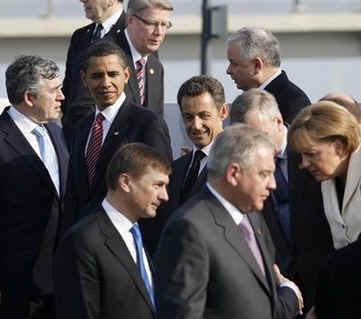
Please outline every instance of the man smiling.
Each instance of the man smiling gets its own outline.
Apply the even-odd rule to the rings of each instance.
[[[200,191],[206,182],[207,172],[206,167],[210,150],[215,137],[223,130],[223,122],[226,118],[228,114],[228,107],[225,103],[224,89],[221,83],[217,80],[211,77],[205,76],[195,76],[183,83],[178,92],[177,99],[183,119],[188,137],[193,142],[193,149],[190,153],[179,158],[172,163],[172,173],[169,186],[169,201],[160,207],[160,211],[155,220],[150,221],[153,225],[145,229],[145,235],[146,243],[151,253],[155,252],[161,232],[169,216],[182,204],[193,195]]]
[[[69,215],[75,214],[76,219],[85,208],[95,206],[104,198],[106,191],[104,174],[106,167],[110,159],[120,145],[129,142],[140,142],[153,147],[166,157],[171,159],[170,139],[166,123],[152,112],[131,103],[124,93],[124,87],[129,78],[129,69],[125,62],[124,54],[119,47],[111,42],[99,41],[88,50],[84,63],[81,76],[85,87],[89,89],[96,103],[96,111],[81,123],[73,140],[70,174],[70,187],[66,202],[66,209]]]

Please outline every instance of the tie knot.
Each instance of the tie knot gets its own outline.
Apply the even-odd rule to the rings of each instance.
[[[141,240],[142,238],[140,230],[139,225],[138,223],[135,223],[130,230],[130,231],[135,239],[136,241],[140,239]]]
[[[95,120],[97,123],[102,123],[103,122],[105,118],[103,114],[102,113],[98,113]]]
[[[196,150],[194,156],[194,161],[200,161],[207,155],[201,150]]]
[[[137,68],[137,70],[139,70],[143,68],[146,62],[144,58],[142,57],[136,62]]]
[[[45,127],[42,125],[38,125],[32,130],[33,134],[34,134],[39,137],[43,137],[45,134]]]

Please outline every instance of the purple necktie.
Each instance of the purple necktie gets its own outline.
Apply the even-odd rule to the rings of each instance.
[[[254,231],[246,215],[243,215],[242,221],[239,225],[244,235],[246,241],[252,253],[255,258],[260,269],[263,275],[265,275],[264,265],[263,263],[263,259],[256,240],[255,236]]]

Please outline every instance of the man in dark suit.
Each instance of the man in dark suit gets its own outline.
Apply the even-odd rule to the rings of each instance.
[[[243,123],[254,127],[267,133],[275,146],[276,152],[276,172],[275,177],[278,189],[274,190],[264,203],[263,214],[270,231],[276,250],[276,261],[281,271],[286,277],[293,278],[295,270],[295,267],[292,255],[293,251],[293,242],[291,226],[291,215],[290,205],[292,193],[291,192],[291,186],[298,183],[300,188],[301,181],[294,181],[298,170],[296,157],[295,153],[288,151],[287,146],[287,129],[284,124],[283,119],[275,99],[272,95],[266,91],[258,89],[250,89],[245,92],[234,100],[231,107],[231,123]]]
[[[114,42],[120,46],[124,51],[127,57],[127,63],[130,69],[130,75],[128,83],[125,89],[126,95],[131,98],[132,102],[149,109],[162,116],[164,111],[164,74],[163,67],[157,56],[157,51],[164,40],[168,29],[171,27],[170,16],[170,12],[174,9],[168,0],[134,0],[128,2],[127,13],[127,26],[125,30],[112,36]]]
[[[116,0],[112,1],[104,0],[80,0],[84,6],[84,11],[87,18],[93,21],[92,23],[79,29],[75,30],[71,38],[70,45],[68,49],[66,64],[66,71],[63,83],[63,90],[65,98],[62,104],[63,117],[62,120],[65,136],[69,142],[73,135],[74,129],[79,120],[85,117],[94,110],[94,102],[88,90],[84,87],[80,78],[80,70],[85,51],[95,41],[102,38],[110,38],[113,34],[117,34],[125,28],[125,13],[122,7],[123,0]]]
[[[272,33],[264,29],[244,27],[229,37],[227,45],[227,57],[229,64],[226,72],[230,75],[239,89],[246,90],[253,88],[257,88],[264,89],[274,95],[278,104],[281,113],[285,122],[290,123],[301,109],[311,103],[308,97],[302,90],[289,80],[285,72],[280,69],[281,62],[280,57],[279,41]]]
[[[120,48],[110,41],[99,41],[88,49],[82,72],[82,79],[85,87],[89,89],[96,103],[96,111],[81,122],[76,131],[71,150],[69,181],[69,190],[66,201],[66,210],[69,216],[74,214],[79,216],[82,212],[99,204],[106,194],[105,175],[106,166],[120,145],[131,142],[141,142],[153,147],[166,157],[172,159],[169,134],[166,123],[154,113],[138,106],[129,101],[123,91],[129,77],[129,69],[126,64],[124,54]]]
[[[245,318],[249,319],[276,318],[293,318],[302,310],[302,297],[296,285],[282,276],[277,267],[273,267],[274,259],[274,250],[271,239],[264,221],[254,212],[262,209],[264,200],[276,186],[273,174],[275,167],[273,160],[274,147],[265,134],[253,128],[242,125],[234,125],[227,128],[217,136],[210,152],[208,164],[208,180],[206,188],[174,213],[165,227],[155,259],[156,274],[155,279],[158,318]]]
[[[361,292],[359,288],[361,284],[361,276],[360,272],[361,262],[361,237],[357,241],[346,247],[340,249],[329,255],[325,260],[319,271],[316,291],[316,301],[314,309],[316,316],[312,317],[310,313],[306,319],[334,319],[343,318],[348,319],[361,317],[361,309],[359,305],[359,301],[361,297]]]
[[[55,318],[54,308],[52,274],[52,255],[59,237],[68,164],[68,154],[61,130],[56,124],[49,122],[59,118],[61,113],[61,102],[64,98],[61,89],[61,81],[58,67],[53,61],[44,59],[38,56],[20,56],[8,67],[6,73],[6,83],[8,98],[12,105],[4,110],[0,117],[0,174],[1,178],[0,191],[1,212],[0,217],[0,290],[1,294],[0,317],[6,319]]]
[[[106,176],[108,191],[105,199],[95,210],[93,214],[85,218],[71,229],[64,239],[57,253],[54,272],[57,307],[57,318],[82,319],[110,318],[127,318],[152,319],[156,318],[151,264],[144,250],[138,224],[139,218],[150,218],[155,216],[157,207],[168,198],[166,187],[169,180],[170,162],[152,148],[140,143],[132,143],[121,147],[110,161]]]
[[[223,122],[226,118],[228,114],[228,107],[225,101],[224,89],[221,83],[217,80],[211,77],[205,76],[195,76],[183,83],[178,92],[177,98],[187,134],[193,145],[193,151],[179,158],[172,163],[172,172],[168,188],[169,194],[169,201],[160,206],[159,213],[155,219],[147,220],[144,224],[144,236],[147,247],[152,255],[156,250],[161,233],[170,215],[189,198],[200,191],[205,185],[207,178],[207,172],[206,167],[210,150],[215,138],[223,129]]]

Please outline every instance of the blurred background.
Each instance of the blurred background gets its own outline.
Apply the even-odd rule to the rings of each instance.
[[[282,57],[282,68],[286,70],[290,78],[307,93],[312,100],[318,99],[330,91],[339,90],[361,101],[361,0],[356,0],[215,0],[207,1],[213,5],[227,5],[228,17],[228,32],[233,32],[243,26],[259,26],[272,30],[280,40]],[[0,98],[6,98],[5,79],[4,74],[7,66],[20,54],[37,54],[54,59],[64,72],[67,49],[72,32],[77,28],[90,22],[84,18],[81,2],[77,0],[0,0]],[[201,14],[202,0],[173,0],[174,7],[173,18],[174,24],[159,52],[165,69],[165,101],[174,104],[179,86],[188,78],[200,73],[200,38],[202,18]],[[209,74],[219,79],[225,86],[227,102],[231,102],[241,92],[235,88],[233,82],[225,73],[227,62],[225,55],[225,38],[212,40],[209,50]]]

